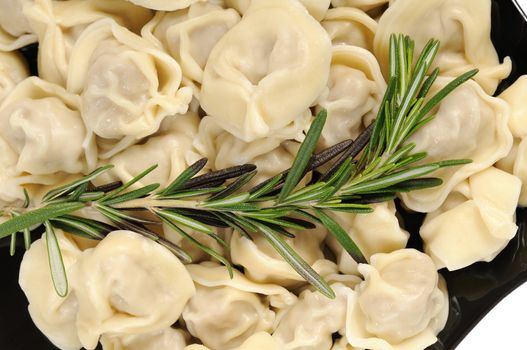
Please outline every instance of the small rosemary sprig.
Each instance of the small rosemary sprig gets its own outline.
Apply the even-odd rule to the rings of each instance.
[[[365,258],[348,234],[331,216],[329,212],[368,213],[372,211],[368,204],[390,200],[398,193],[433,187],[442,184],[440,178],[424,177],[440,168],[468,163],[470,160],[451,160],[423,164],[426,152],[412,153],[416,145],[407,141],[409,137],[434,117],[429,113],[449,93],[476,74],[476,69],[457,78],[427,101],[426,97],[439,72],[437,68],[427,76],[439,46],[439,41],[430,40],[413,66],[414,44],[409,37],[392,35],[390,39],[390,62],[389,83],[376,120],[355,140],[344,141],[318,154],[313,153],[327,117],[325,111],[321,111],[314,120],[290,169],[246,191],[243,190],[256,173],[255,165],[243,165],[199,175],[208,161],[202,158],[183,172],[165,188],[152,184],[133,190],[129,189],[157,167],[152,166],[126,183],[113,183],[98,187],[92,186],[92,180],[109,169],[112,165],[105,166],[82,178],[48,192],[43,198],[41,206],[34,209],[17,208],[4,210],[2,215],[12,217],[0,226],[0,239],[23,232],[27,242],[29,230],[37,225],[45,225],[52,279],[57,293],[62,296],[67,294],[68,287],[59,247],[53,228],[60,228],[70,233],[99,240],[115,229],[128,229],[147,236],[169,249],[185,263],[191,263],[191,257],[179,247],[155,233],[151,226],[164,223],[187,240],[224,264],[232,276],[232,265],[222,254],[203,244],[188,233],[189,229],[211,237],[228,250],[228,245],[217,232],[215,228],[232,228],[249,239],[256,234],[262,234],[271,245],[303,278],[329,298],[336,296],[329,286],[294,250],[284,238],[294,238],[293,230],[313,229],[316,224],[323,225],[357,262],[366,262]],[[108,219],[111,224],[78,216],[74,212],[86,207],[91,207]],[[313,180],[305,186],[298,185],[308,172],[313,172]],[[321,166],[330,163],[324,173],[317,172]],[[138,211],[149,214],[137,216]]]

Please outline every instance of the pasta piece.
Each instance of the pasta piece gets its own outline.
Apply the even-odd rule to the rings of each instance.
[[[363,123],[374,119],[376,115],[384,93],[386,84],[374,55],[361,47],[347,46],[334,46],[332,62],[328,84],[328,93],[319,100],[319,109],[323,108],[327,110],[328,118],[320,138],[319,145],[324,149],[347,139],[355,139],[364,128]]]
[[[472,163],[460,166],[445,168],[433,173],[433,175],[442,179],[444,183],[438,187],[401,194],[403,200],[406,206],[413,210],[421,212],[430,212],[438,209],[455,186],[472,175],[487,168],[508,154],[512,146],[513,139],[507,125],[509,119],[510,111],[506,103],[500,99],[488,96],[474,81],[469,81],[458,88],[443,100],[435,114],[435,118],[415,133],[408,141],[416,144],[415,152],[426,151],[428,155],[425,162],[433,162],[451,159],[471,159]],[[435,89],[445,85],[450,79],[439,78]]]
[[[274,303],[281,306],[292,303],[295,299],[285,288],[273,285],[261,285],[250,281],[239,272],[235,271],[234,278],[230,279],[225,268],[213,263],[188,266],[188,270],[196,284],[197,293],[189,302],[183,313],[183,319],[190,333],[201,340],[207,346],[216,350],[232,349],[238,347],[253,334],[260,331],[270,331],[275,319],[275,313],[269,309],[269,301],[262,299],[262,296],[274,296]],[[210,300],[215,300],[211,305]]]
[[[292,0],[254,0],[242,20],[225,35],[214,48],[206,65],[201,92],[201,101],[203,109],[233,135],[247,142],[270,136],[299,119],[323,91],[329,75],[330,57],[330,39],[319,23],[307,14],[300,4]]]
[[[183,80],[186,85],[193,87],[195,96],[199,98],[200,87],[203,79],[203,71],[214,46],[232,27],[240,21],[240,15],[233,9],[226,9],[207,3],[195,3],[185,10],[174,12],[158,12],[152,21],[145,26],[142,32],[144,36],[149,38],[163,47],[180,63],[183,74]]]
[[[235,350],[281,350],[283,349],[282,345],[269,334],[265,332],[259,332],[254,334],[249,338],[238,348]]]
[[[265,138],[250,142],[244,142],[222,129],[214,119],[207,116],[200,123],[198,135],[194,142],[194,146],[201,155],[208,158],[210,163],[214,169],[222,169],[236,165],[249,164],[253,164],[257,166],[258,172],[256,176],[253,180],[253,183],[258,183],[271,177],[289,168],[292,164],[295,156],[300,144],[294,141],[285,141],[281,138]],[[309,113],[308,119],[312,116]]]
[[[521,180],[523,184],[519,200],[519,205],[525,207],[527,206],[527,137],[525,137],[519,145],[518,148],[518,153],[515,164],[513,174]]]
[[[86,131],[79,110],[79,97],[67,92],[59,86],[44,81],[36,77],[30,77],[19,84],[4,100],[0,107],[0,120],[3,126],[0,130],[0,199],[9,202],[24,198],[22,187],[29,184],[42,184],[49,185],[59,183],[63,175],[92,171],[97,155],[90,133]]]
[[[340,8],[333,8],[329,10],[321,23],[328,33],[332,41],[333,45],[348,45],[357,46],[373,52],[373,42],[375,33],[377,29],[377,22],[362,11],[355,8],[342,7]]]
[[[159,133],[149,138],[145,143],[132,146],[119,153],[108,160],[109,165],[113,163],[114,167],[99,178],[100,184],[116,181],[127,182],[151,166],[157,165],[157,168],[135,184],[132,188],[136,189],[154,183],[159,183],[162,188],[166,187],[183,171],[200,158],[198,154],[192,149],[192,143],[197,133],[199,118],[195,113],[166,118]]]
[[[515,235],[517,231],[514,216],[521,186],[519,179],[498,169],[492,167],[470,177],[465,185],[450,195],[442,208],[429,214],[419,232],[425,244],[425,251],[432,257],[439,269],[445,267],[451,270],[456,270],[470,265],[478,261],[491,261],[507,244]]]
[[[412,249],[405,249],[386,254],[377,254],[371,257],[371,265],[361,264],[358,270],[364,275],[365,280],[349,298],[346,327],[346,337],[350,345],[357,347],[380,350],[408,350],[423,349],[437,341],[436,334],[444,327],[448,314],[448,299],[444,283],[440,278],[432,261],[427,255]]]
[[[37,41],[37,39],[24,12],[24,7],[31,6],[34,0],[0,0],[0,7],[3,11],[0,11],[0,51],[13,51]]]
[[[173,11],[183,9],[188,7],[192,4],[201,1],[205,0],[169,0],[171,1],[165,0],[128,0],[137,5],[147,8],[155,10],[164,11]]]
[[[392,201],[372,205],[374,212],[367,214],[361,214],[335,213],[335,217],[341,226],[345,229],[364,255],[368,260],[373,255],[379,253],[387,253],[405,248],[409,238],[409,233],[401,228],[396,213],[395,203]],[[340,271],[344,273],[351,274],[357,273],[357,264],[335,239],[331,234],[328,238],[328,244],[332,249],[336,256]]]
[[[178,63],[167,54],[158,49],[148,41],[134,34],[110,19],[104,19],[94,23],[84,30],[72,49],[67,82],[68,90],[80,95],[82,100],[82,113],[87,127],[99,137],[98,145],[105,151],[99,157],[106,159],[141,139],[158,131],[161,123],[167,116],[186,113],[192,97],[191,88],[180,88],[181,78],[181,71]]]
[[[14,87],[23,80],[29,76],[29,73],[24,60],[21,55],[15,52],[0,52],[0,105],[3,100]]]
[[[305,281],[279,254],[267,241],[261,234],[254,234],[251,241],[236,232],[234,232],[230,242],[231,248],[231,258],[233,263],[243,266],[245,273],[250,279],[258,282],[271,283],[275,283],[286,287],[290,287],[302,285]],[[285,239],[288,244],[310,265],[316,270],[325,265],[324,255],[321,249],[321,245],[328,232],[322,226],[312,230],[295,231],[295,239],[287,238]]]
[[[276,340],[272,336],[265,332],[259,332],[255,333],[250,337],[239,347],[233,350],[282,350],[281,344]],[[188,346],[183,350],[211,350],[203,345],[193,344],[193,345]]]
[[[184,266],[171,252],[149,239],[129,231],[113,231],[96,248],[85,250],[71,277],[79,303],[79,312],[77,320],[78,333],[82,345],[89,350],[95,348],[101,335],[110,336],[136,335],[163,331],[177,321],[189,299],[194,295],[195,289],[192,281]]]
[[[137,335],[133,335],[121,337],[117,336],[116,337],[104,336],[101,338],[101,342],[103,350],[184,350],[186,343],[186,334],[181,330],[172,328],[168,328],[159,332]]]
[[[350,345],[345,337],[343,337],[335,342],[331,350],[360,350]]]
[[[66,297],[59,297],[54,288],[51,276],[45,234],[42,238],[32,243],[30,250],[26,252],[20,266],[19,283],[29,302],[28,310],[33,321],[37,327],[54,345],[63,350],[79,350],[82,346],[77,335],[76,318],[78,310],[78,301],[75,293],[70,289]],[[71,238],[67,237],[62,230],[54,230],[60,247],[67,276],[71,274],[75,264],[81,254],[80,250]]]
[[[352,289],[339,283],[330,285],[336,294],[336,299],[331,299],[327,298],[317,291],[305,290],[300,294],[298,302],[281,314],[279,322],[272,336],[284,344],[283,349],[292,350],[330,350],[333,344],[332,334],[337,332],[345,327],[348,298],[354,293]]]
[[[491,17],[491,0],[432,0],[426,1],[408,0],[406,1],[395,1],[382,16],[375,37],[375,53],[386,75],[388,67],[388,54],[389,38],[392,33],[401,33],[409,35],[415,42],[415,52],[421,52],[427,41],[431,38],[437,39],[442,43],[439,52],[435,60],[434,67],[439,67],[441,76],[456,77],[471,69],[477,68],[481,71],[473,78],[482,86],[486,93],[493,95],[500,81],[510,74],[512,66],[510,58],[506,58],[503,64],[499,64],[499,59],[490,37]]]
[[[382,6],[386,4],[394,2],[396,0],[332,0],[331,2],[334,7],[352,7],[360,9],[364,11],[368,11]]]
[[[527,94],[527,74],[518,78],[513,85],[512,85],[499,95],[499,97],[507,102],[511,108],[511,116],[509,120],[509,127],[514,137],[519,138],[523,138],[527,136],[527,104],[525,98]]]
[[[64,1],[34,0],[34,5],[26,9],[27,16],[38,38],[39,43],[38,60],[39,76],[45,80],[65,86],[73,47],[78,38],[87,26],[100,19],[107,18],[112,18],[120,24],[135,32],[139,32],[141,28],[152,16],[150,11],[134,5],[124,0],[72,0]]]
[[[325,14],[329,10],[331,0],[298,0],[308,11],[315,19],[319,21],[323,19]],[[245,14],[251,4],[251,0],[224,0],[226,5],[235,9],[242,14]]]
[[[524,99],[527,93],[527,76],[521,76],[515,83],[502,93],[499,97],[507,102],[511,108],[511,117],[509,121],[509,127],[512,133],[515,138],[515,142],[513,148],[506,159],[500,160],[497,166],[502,169],[516,176],[522,180],[523,184],[519,202],[520,206],[527,206],[527,104]]]

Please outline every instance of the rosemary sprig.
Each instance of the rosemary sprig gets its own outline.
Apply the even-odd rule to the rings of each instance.
[[[101,239],[112,230],[129,229],[144,235],[168,248],[185,263],[191,262],[190,256],[179,247],[155,233],[150,226],[164,223],[188,241],[225,265],[232,277],[234,267],[221,253],[205,245],[186,230],[211,237],[227,250],[229,245],[217,233],[216,228],[231,228],[250,240],[255,234],[262,234],[273,248],[308,282],[329,298],[334,298],[335,294],[324,280],[287,243],[284,237],[294,239],[294,230],[310,229],[322,224],[357,262],[366,262],[366,258],[344,229],[332,217],[330,212],[342,212],[359,214],[372,212],[368,204],[394,199],[397,193],[433,187],[442,184],[441,179],[427,176],[441,168],[466,164],[470,160],[449,160],[433,163],[423,163],[426,157],[425,152],[413,153],[416,144],[408,143],[409,137],[433,118],[430,113],[437,104],[457,87],[475,75],[477,71],[471,71],[454,80],[434,96],[427,100],[427,95],[438,74],[437,69],[427,76],[439,46],[439,41],[431,40],[413,65],[414,43],[409,37],[392,35],[390,39],[390,69],[389,84],[376,119],[356,140],[346,140],[318,154],[313,153],[326,120],[326,111],[321,111],[314,120],[290,169],[250,189],[244,189],[256,173],[256,166],[248,164],[198,175],[207,162],[204,158],[193,164],[166,187],[159,189],[158,183],[131,190],[138,182],[155,169],[155,164],[126,183],[112,183],[97,187],[93,186],[92,180],[109,169],[111,165],[100,168],[80,179],[51,191],[44,196],[42,205],[30,210],[17,208],[4,210],[4,215],[11,215],[11,219],[0,225],[0,239],[23,231],[25,236],[36,225],[45,225],[52,276],[58,295],[66,295],[68,287],[59,247],[53,228],[60,228],[74,234],[93,239]],[[91,207],[108,219],[111,224],[76,216],[75,212],[85,207]],[[304,176],[326,164],[328,170],[315,180],[303,186],[299,185]],[[138,210],[148,215],[136,216]]]

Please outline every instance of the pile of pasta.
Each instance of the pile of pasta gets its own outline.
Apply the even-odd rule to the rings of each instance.
[[[322,227],[298,232],[288,242],[333,288],[337,296],[330,300],[314,290],[257,234],[250,240],[226,229],[219,232],[231,246],[226,253],[237,268],[231,280],[225,268],[163,226],[162,235],[191,253],[194,263],[186,266],[159,244],[131,231],[115,231],[98,244],[57,230],[70,288],[64,299],[54,292],[48,265],[45,237],[35,242],[23,258],[19,282],[29,301],[29,312],[37,327],[61,350],[94,349],[100,341],[104,350],[264,350],[353,350],[417,350],[434,343],[448,316],[448,293],[438,269],[458,270],[478,261],[491,261],[516,234],[515,208],[527,202],[527,154],[527,77],[523,77],[498,96],[493,96],[499,83],[511,73],[511,60],[500,61],[490,39],[491,0],[359,0],[0,0],[0,207],[23,202],[25,188],[36,203],[43,192],[105,164],[116,165],[101,181],[128,180],[154,163],[159,167],[136,185],[167,184],[197,159],[207,156],[211,170],[247,163],[258,165],[257,182],[289,168],[315,113],[326,108],[329,116],[318,146],[319,150],[358,135],[374,120],[386,87],[389,34],[406,33],[415,40],[417,53],[431,37],[442,41],[436,62],[441,74],[432,90],[436,91],[463,72],[476,67],[480,73],[445,99],[435,111],[435,119],[412,136],[417,151],[428,151],[428,161],[469,158],[473,163],[438,171],[442,186],[400,195],[406,209],[427,214],[420,231],[425,253],[406,248],[409,236],[397,214],[394,201],[374,205],[372,214],[334,214],[365,255],[369,264],[357,264]],[[38,42],[38,76],[31,76],[18,49]],[[194,237],[221,252],[224,248],[206,236],[191,232]],[[87,208],[81,215],[94,216]]]

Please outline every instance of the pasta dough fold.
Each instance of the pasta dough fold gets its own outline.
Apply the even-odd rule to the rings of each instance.
[[[330,57],[330,41],[327,34],[298,2],[290,0],[254,0],[242,20],[229,31],[215,46],[205,67],[201,95],[201,104],[207,114],[218,120],[227,131],[246,142],[273,135],[277,131],[289,125],[296,120],[311,106],[323,91],[329,75]]]
[[[79,311],[77,321],[78,332],[82,345],[87,349],[95,349],[100,335],[113,336],[137,335],[163,331],[177,321],[189,299],[195,294],[195,288],[191,278],[183,265],[172,253],[153,241],[138,234],[128,231],[114,231],[107,236],[96,248],[85,250],[71,277],[75,292],[79,301]]]
[[[448,300],[444,284],[440,278],[431,259],[427,255],[412,249],[404,249],[387,254],[377,254],[371,257],[371,265],[361,264],[358,270],[364,275],[365,279],[356,289],[356,293],[350,295],[348,306],[346,329],[346,338],[351,346],[380,350],[404,350],[423,349],[437,341],[435,335],[444,327],[448,314]]]
[[[416,132],[408,141],[416,144],[415,152],[427,151],[426,162],[433,162],[451,159],[471,159],[471,163],[460,166],[441,169],[432,175],[443,179],[443,184],[437,187],[401,194],[404,204],[411,209],[420,212],[429,212],[439,208],[453,188],[458,184],[472,175],[489,167],[508,154],[512,146],[513,138],[507,125],[509,120],[510,110],[507,104],[501,99],[488,96],[479,85],[472,81],[468,81],[444,99],[435,113],[434,119]],[[438,84],[432,90],[436,90],[450,82],[450,78],[438,78]]]
[[[20,267],[19,283],[29,302],[28,310],[35,325],[54,345],[63,350],[79,350],[82,346],[77,334],[76,319],[79,306],[75,291],[70,290],[65,298],[58,296],[53,286],[50,270],[46,239],[44,234],[42,238],[32,243],[31,247],[25,254]],[[75,264],[82,253],[73,240],[60,230],[54,230],[61,250],[65,271],[69,277],[72,272]]]
[[[369,122],[375,118],[386,87],[385,82],[375,57],[368,51],[359,47],[344,45],[338,45],[333,48],[333,54],[327,93],[319,99],[319,109],[323,108],[327,110],[328,116],[327,122],[322,132],[319,144],[325,149],[347,139],[355,139],[364,128],[362,122]]]
[[[80,103],[78,96],[69,93],[59,86],[47,82],[35,77],[30,77],[19,83],[5,99],[0,106],[0,120],[3,126],[0,130],[0,199],[9,202],[24,198],[22,186],[30,184],[39,184],[51,185],[61,181],[62,175],[68,174],[75,174],[91,171],[94,167],[97,154],[91,133],[86,130],[79,111]]]
[[[514,221],[514,216],[520,192],[521,184],[519,179],[498,169],[492,167],[470,177],[467,182],[461,184],[449,197],[441,208],[429,214],[419,232],[425,244],[425,251],[432,257],[438,268],[446,267],[450,270],[456,270],[470,265],[478,261],[491,261],[507,244],[516,235],[517,227]]]
[[[474,78],[488,94],[493,95],[500,81],[504,79],[510,74],[512,67],[511,59],[507,57],[503,64],[499,64],[499,58],[490,38],[491,14],[491,0],[434,0],[420,1],[402,0],[393,2],[388,9],[381,17],[375,37],[375,53],[386,75],[388,67],[388,56],[389,38],[392,33],[400,33],[408,35],[415,41],[415,52],[421,52],[427,42],[431,38],[438,39],[441,44],[438,54],[435,60],[434,67],[439,67],[441,76],[455,77],[477,67],[480,71]]]
[[[240,21],[240,15],[233,9],[224,9],[219,6],[207,3],[197,3],[184,10],[173,12],[158,12],[154,18],[142,29],[142,35],[148,38],[167,50],[181,65],[185,85],[193,87],[195,97],[199,98],[204,69],[213,48],[220,39],[235,25]]]
[[[189,265],[188,269],[196,285],[197,293],[189,302],[183,313],[183,319],[190,333],[201,340],[205,345],[217,350],[224,350],[236,348],[256,332],[263,331],[270,331],[275,319],[275,312],[269,309],[270,303],[280,306],[291,304],[296,298],[284,288],[274,285],[253,283],[236,270],[233,278],[231,280],[225,268],[212,263],[205,263],[201,265]],[[215,300],[211,305],[210,300]]]
[[[141,139],[158,131],[161,123],[167,116],[186,113],[192,97],[191,88],[181,87],[181,69],[176,61],[147,40],[136,35],[109,18],[94,23],[84,30],[72,49],[67,82],[68,90],[80,95],[82,102],[82,113],[87,127],[98,136],[98,146],[104,149],[101,158],[108,158]]]
[[[0,51],[13,51],[37,41],[37,37],[33,32],[25,13],[25,8],[31,6],[34,0],[0,0],[0,7],[3,11],[0,11]]]

